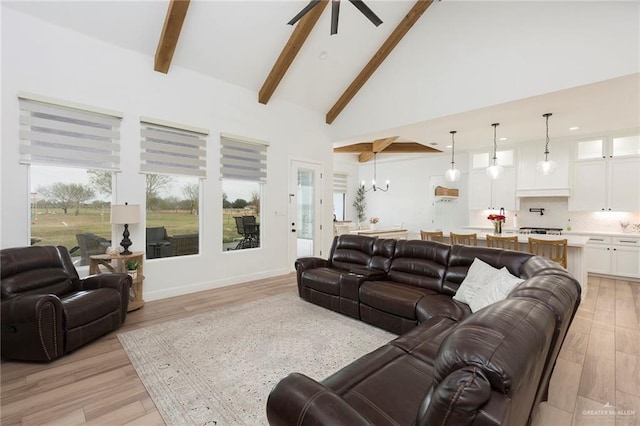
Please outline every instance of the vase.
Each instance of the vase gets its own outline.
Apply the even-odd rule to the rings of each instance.
[[[377,228],[377,224],[375,223],[370,223],[370,230],[375,230]]]
[[[494,234],[496,235],[500,235],[502,232],[502,221],[500,220],[495,220],[493,221],[494,229]]]

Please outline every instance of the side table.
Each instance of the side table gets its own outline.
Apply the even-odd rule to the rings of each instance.
[[[138,268],[132,280],[131,292],[127,311],[129,312],[140,308],[144,305],[143,294],[143,283],[144,279],[143,268],[144,252],[134,252],[129,255],[116,255],[112,256],[107,254],[90,256],[89,271],[90,274],[112,273],[127,273],[126,263],[130,261],[138,261]]]

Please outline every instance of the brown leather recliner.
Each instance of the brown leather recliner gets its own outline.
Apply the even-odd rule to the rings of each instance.
[[[66,247],[33,246],[31,247],[8,248],[0,251],[1,295],[1,354],[3,358],[31,361],[51,361],[121,326],[126,317],[132,278],[126,274],[107,274],[95,275],[80,279]]]

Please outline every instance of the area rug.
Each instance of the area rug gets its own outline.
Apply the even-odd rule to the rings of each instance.
[[[300,372],[319,381],[353,361],[396,337],[390,333],[302,300],[295,294],[288,293],[229,307],[120,334],[118,338],[167,425],[266,425],[266,401],[269,393],[276,383],[291,372]]]

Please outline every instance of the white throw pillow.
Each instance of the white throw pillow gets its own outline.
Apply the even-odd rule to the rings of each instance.
[[[478,292],[494,280],[500,271],[499,269],[495,268],[479,259],[475,258],[469,269],[465,278],[453,298],[458,301],[470,305],[471,300],[473,300]]]
[[[506,267],[503,267],[494,278],[485,286],[478,290],[473,298],[468,303],[473,313],[489,305],[506,298],[513,289],[524,280],[510,274]]]

